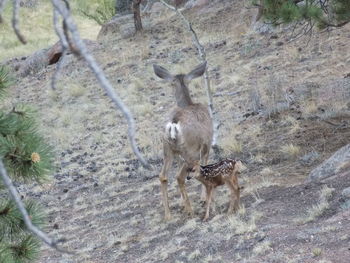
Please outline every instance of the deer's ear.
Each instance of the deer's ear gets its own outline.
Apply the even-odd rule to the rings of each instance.
[[[169,71],[162,67],[155,64],[153,66],[154,72],[157,76],[163,79],[168,81],[172,81],[173,80],[173,76],[169,73]]]
[[[206,61],[202,63],[195,68],[189,73],[185,76],[185,79],[188,81],[190,81],[195,78],[199,77],[203,75],[206,69],[207,63]]]

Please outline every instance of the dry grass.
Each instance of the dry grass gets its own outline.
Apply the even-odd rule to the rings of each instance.
[[[319,200],[317,204],[313,206],[307,211],[307,215],[306,216],[302,218],[297,218],[296,223],[302,224],[314,221],[316,218],[323,214],[325,210],[329,208],[330,203],[329,205],[328,199],[332,196],[334,189],[335,188],[329,188],[329,187],[325,185],[321,190]]]
[[[80,85],[76,84],[72,84],[68,87],[67,87],[69,90],[69,94],[73,97],[79,97],[83,96],[86,92],[86,88]]]
[[[190,262],[193,261],[194,261],[200,258],[201,254],[200,250],[198,249],[195,250],[191,253],[189,254],[187,258]]]
[[[301,108],[302,113],[307,117],[311,117],[316,115],[314,114],[317,114],[319,105],[317,105],[316,101],[312,100],[309,100],[302,103]]]
[[[244,217],[239,215],[235,216],[228,217],[227,221],[230,228],[233,233],[238,235],[253,232],[257,230],[256,222],[262,217],[262,213],[257,211],[258,210],[254,210],[247,218]]]
[[[271,242],[269,241],[264,241],[262,242],[257,244],[253,249],[253,254],[256,255],[261,255],[265,253],[269,250],[271,250]]]
[[[233,137],[229,135],[227,136],[226,136],[220,140],[220,143],[224,149],[225,156],[226,155],[227,155],[235,153],[241,153],[243,148],[242,143],[238,141]]]
[[[315,257],[319,257],[322,253],[322,249],[320,248],[314,248],[312,251],[313,256]]]
[[[28,42],[26,45],[21,44],[13,32],[11,25],[12,7],[8,4],[5,9],[4,16],[5,23],[0,24],[1,37],[0,38],[0,61],[19,56],[28,55],[40,49],[45,48],[55,43],[58,39],[54,31],[52,24],[52,4],[48,1],[40,1],[38,8],[20,8],[20,23],[19,25],[22,32]],[[100,28],[96,23],[84,17],[75,14],[75,20],[78,26],[82,38],[95,39]],[[74,10],[75,7],[74,2],[71,6]]]
[[[281,151],[285,156],[289,158],[294,159],[299,156],[300,152],[301,151],[299,146],[293,145],[295,144],[289,143],[291,144],[288,144],[281,146]]]

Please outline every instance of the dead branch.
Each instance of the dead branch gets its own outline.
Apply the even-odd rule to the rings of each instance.
[[[135,124],[134,119],[131,113],[117,94],[106,77],[102,70],[96,62],[93,56],[89,53],[85,44],[80,38],[79,33],[75,24],[66,5],[65,5],[59,0],[51,0],[54,7],[59,13],[62,17],[65,23],[74,43],[74,47],[78,50],[82,57],[87,63],[90,68],[95,75],[102,88],[104,88],[107,94],[111,99],[114,103],[116,108],[121,110],[128,123],[128,134],[131,146],[134,153],[142,164],[145,167],[149,169],[151,168],[147,162],[142,156],[136,144],[135,135]]]
[[[13,0],[13,11],[12,22],[12,26],[17,37],[21,42],[21,43],[26,44],[27,42],[26,40],[20,31],[18,26],[19,22],[17,21],[19,21],[18,17],[19,13],[20,4],[19,0]]]
[[[142,31],[143,29],[141,17],[140,10],[140,5],[142,0],[133,0],[131,5],[132,13],[133,11],[134,21],[135,29],[136,33]]]
[[[53,9],[53,22],[55,31],[58,36],[59,36],[60,42],[62,49],[62,55],[57,64],[56,69],[53,75],[51,82],[51,86],[52,90],[56,90],[56,81],[57,83],[58,76],[63,64],[63,60],[65,56],[68,52],[68,42],[65,35],[61,30],[61,29],[58,25],[59,21],[58,20],[58,15],[59,15],[56,9]]]
[[[200,44],[199,39],[196,33],[191,24],[182,13],[180,10],[175,7],[168,4],[162,0],[160,0],[161,3],[178,14],[184,24],[190,32],[192,36],[192,40],[197,49],[199,54],[200,60],[202,62],[206,61],[206,55],[204,47]],[[213,132],[214,130],[213,137],[212,146],[215,146],[217,143],[217,127],[215,124],[214,116],[213,115],[214,109],[213,105],[212,92],[210,86],[210,82],[209,78],[208,69],[206,69],[204,75],[204,83],[206,87],[206,91],[208,99],[208,105],[210,117],[213,119]]]
[[[15,202],[17,207],[21,213],[23,217],[25,224],[30,232],[31,232],[49,246],[59,251],[64,253],[73,254],[73,253],[62,249],[57,246],[58,244],[63,242],[65,241],[64,239],[54,240],[49,237],[42,231],[34,225],[33,224],[17,191],[10,178],[7,173],[2,160],[0,158],[0,174],[3,182],[6,187],[9,191],[11,197]]]

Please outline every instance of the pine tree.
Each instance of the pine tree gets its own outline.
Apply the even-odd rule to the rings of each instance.
[[[35,113],[27,106],[20,105],[10,110],[0,109],[0,157],[12,179],[18,183],[32,182],[35,181],[39,183],[45,181],[52,170],[52,148],[45,143],[43,138],[37,131],[38,126],[35,120]],[[9,199],[7,192],[0,178],[0,263],[11,263],[34,262],[38,255],[40,247],[40,241],[28,231],[21,215],[14,202]],[[45,215],[43,209],[35,202],[31,200],[25,200],[24,203],[33,224],[41,228],[45,226]],[[3,99],[9,86],[13,83],[13,79],[10,75],[9,70],[5,67],[0,65],[0,103]]]
[[[333,27],[340,27],[350,22],[350,0],[273,0],[262,0],[258,1],[254,0],[252,4],[258,5],[264,19],[276,25],[281,24],[295,22],[302,22],[304,21],[313,23],[320,28]]]

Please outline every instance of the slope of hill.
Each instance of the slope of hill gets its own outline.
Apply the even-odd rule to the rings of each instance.
[[[93,53],[105,71],[116,90],[135,115],[137,126],[137,139],[143,153],[155,168],[151,172],[142,168],[136,160],[128,144],[125,121],[98,85],[92,74],[82,61],[70,55],[66,56],[57,91],[50,90],[50,81],[55,68],[55,64],[18,80],[5,106],[23,102],[35,105],[42,119],[42,130],[57,150],[57,170],[50,184],[23,189],[22,194],[30,195],[44,204],[49,214],[48,234],[68,239],[64,245],[78,255],[64,255],[45,247],[39,262],[276,262],[347,262],[350,255],[350,211],[342,193],[343,189],[350,187],[350,173],[346,171],[322,183],[304,183],[310,171],[337,150],[350,142],[350,48],[348,44],[350,25],[327,32],[316,32],[311,36],[303,36],[291,41],[290,30],[284,28],[274,29],[270,33],[260,34],[250,28],[254,10],[245,8],[244,1],[211,1],[210,6],[185,11],[206,49],[214,96],[215,117],[219,124],[219,152],[210,154],[210,162],[223,157],[241,158],[248,167],[239,179],[244,188],[242,195],[242,208],[236,216],[226,217],[228,191],[224,188],[217,191],[215,201],[216,211],[208,222],[201,222],[204,210],[199,200],[199,183],[192,180],[186,182],[195,213],[194,218],[188,218],[183,212],[174,176],[176,164],[169,177],[169,194],[173,220],[164,223],[158,176],[162,161],[161,132],[166,114],[174,104],[174,97],[169,84],[158,79],[153,73],[152,65],[156,63],[173,71],[187,71],[197,64],[196,51],[191,42],[191,35],[185,30],[178,17],[170,11],[151,16],[151,26],[144,34],[127,39],[111,38],[103,43],[92,45]],[[206,102],[206,93],[199,80],[191,83],[191,93],[195,101]]]

